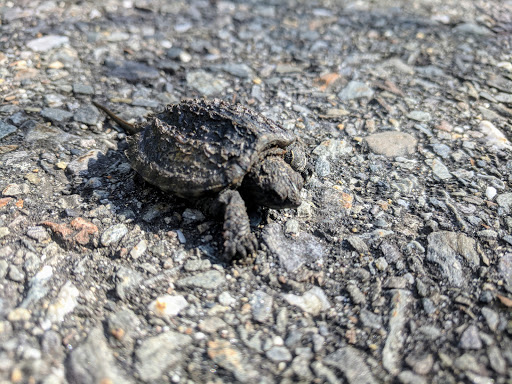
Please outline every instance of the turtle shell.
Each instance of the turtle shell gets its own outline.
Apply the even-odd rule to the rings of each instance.
[[[237,188],[251,168],[269,148],[285,148],[295,141],[295,136],[285,130],[269,119],[241,105],[231,105],[221,100],[192,99],[183,101],[178,104],[168,105],[162,113],[158,114],[136,134],[127,138],[129,146],[126,154],[134,169],[147,181],[163,190],[184,198],[194,199],[213,194],[227,188]]]

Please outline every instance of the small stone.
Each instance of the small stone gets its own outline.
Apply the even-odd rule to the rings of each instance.
[[[129,296],[137,291],[138,291],[140,285],[143,280],[143,276],[141,273],[129,268],[125,267],[120,267],[116,272],[115,277],[116,289],[116,293],[121,300],[125,300]]]
[[[313,150],[314,154],[320,157],[326,157],[334,160],[343,157],[350,155],[353,151],[353,147],[346,142],[348,141],[342,140],[329,139],[322,142]]]
[[[17,131],[17,127],[13,126],[14,125],[9,124],[2,120],[0,120],[0,139],[2,139],[13,133]]]
[[[180,353],[181,349],[190,344],[193,340],[190,336],[181,334],[173,331],[168,331],[158,335],[147,339],[142,342],[135,352],[136,362],[136,367],[141,379],[145,382],[154,382],[159,380],[163,374],[183,359],[184,355]]]
[[[229,63],[222,66],[222,70],[234,76],[241,78],[248,78],[252,72],[251,68],[247,65],[242,63]]]
[[[476,243],[474,239],[468,237],[461,233],[442,231],[432,233],[427,237],[428,244],[426,260],[437,265],[439,269],[442,278],[451,285],[459,287],[465,283],[465,279],[462,268],[461,259],[463,259],[472,267],[477,267],[480,263],[480,258],[475,249]]]
[[[431,113],[415,110],[407,114],[407,116],[409,119],[421,122],[427,122],[431,120],[432,118],[430,114]]]
[[[362,82],[356,81],[350,81],[347,85],[338,95],[340,99],[345,101],[355,99],[361,98],[366,97],[364,98],[369,98],[373,97],[374,93],[373,89],[372,89]]]
[[[26,234],[29,237],[39,242],[43,242],[49,239],[50,237],[48,232],[45,227],[39,226],[28,227]]]
[[[384,271],[387,269],[388,265],[388,264],[385,258],[383,257],[381,257],[376,260],[375,261],[375,267],[380,271]]]
[[[116,244],[119,241],[128,233],[128,228],[123,224],[117,224],[110,227],[104,231],[101,237],[101,242],[104,247]]]
[[[2,195],[5,196],[17,197],[28,192],[29,191],[24,191],[24,188],[17,184],[13,183],[7,185],[2,192]]]
[[[93,95],[94,93],[94,89],[92,86],[84,84],[79,83],[75,83],[74,85],[73,83],[73,92],[77,94]]]
[[[54,323],[58,323],[62,322],[67,314],[72,312],[77,305],[78,304],[77,300],[80,294],[78,289],[68,280],[61,288],[55,300],[48,307],[46,315],[46,320]]]
[[[132,248],[130,252],[130,256],[134,259],[138,259],[140,257],[146,252],[147,248],[147,241],[143,239],[142,239]]]
[[[298,307],[305,312],[309,313],[315,316],[324,311],[330,308],[331,306],[324,292],[320,287],[314,287],[306,292],[301,296],[299,296],[292,294],[287,294],[283,295],[284,299],[290,304]]]
[[[83,176],[87,175],[89,171],[89,167],[96,163],[101,156],[103,156],[102,152],[98,150],[92,150],[72,161],[67,165],[66,169],[66,173],[67,173],[73,176]]]
[[[444,159],[448,158],[452,151],[450,147],[448,145],[444,144],[433,144],[432,147],[435,153],[439,156]]]
[[[378,382],[373,375],[365,360],[364,355],[356,348],[349,346],[345,346],[326,356],[323,361],[326,364],[340,370],[343,374],[348,384],[375,384]],[[329,382],[336,383],[341,381],[335,381],[329,380]]]
[[[402,289],[396,290],[391,300],[392,307],[389,313],[388,328],[389,330],[383,350],[382,355],[382,363],[384,368],[391,374],[396,375],[400,372],[400,366],[402,358],[402,348],[405,340],[403,336],[405,325],[408,319],[407,313],[409,305],[411,301],[411,292]]]
[[[493,35],[493,32],[486,27],[470,22],[466,22],[461,24],[460,24],[454,28],[454,32],[462,34],[471,35],[488,36]]]
[[[237,301],[236,299],[232,297],[230,293],[226,291],[224,291],[218,296],[218,300],[221,305],[226,306],[230,306],[234,305]]]
[[[4,238],[5,237],[10,234],[10,232],[8,228],[9,227],[0,227],[0,239]]]
[[[207,342],[207,352],[208,356],[212,361],[233,374],[238,382],[252,382],[257,381],[258,374],[250,364],[244,360],[244,355],[238,350],[227,340],[217,339],[219,340],[212,340]]]
[[[158,70],[145,64],[137,62],[131,61],[125,61],[121,63],[114,63],[109,66],[114,67],[110,72],[111,76],[125,79],[131,82],[136,82],[147,81],[156,79],[161,76]]]
[[[271,318],[272,314],[273,298],[265,292],[257,290],[259,291],[255,291],[250,301],[253,317],[256,321],[260,322],[264,322]]]
[[[510,210],[512,206],[512,193],[503,193],[505,194],[500,194],[496,199],[497,204],[501,207],[507,210]]]
[[[186,208],[182,215],[183,221],[186,225],[200,222],[204,221],[205,217],[203,213],[196,209],[194,209]]]
[[[481,311],[488,325],[490,330],[494,332],[497,330],[499,323],[499,314],[493,310],[487,307],[483,307]]]
[[[362,309],[360,314],[359,319],[363,326],[368,327],[374,329],[381,329],[382,327],[382,316],[381,316],[370,311],[365,309]]]
[[[512,288],[512,253],[507,253],[501,257],[499,261],[498,268],[498,270],[504,281],[509,290],[510,289]]]
[[[41,115],[45,118],[53,122],[60,123],[70,120],[73,115],[73,114],[64,110],[56,108],[45,108],[41,111]]]
[[[478,332],[478,328],[474,325],[470,325],[462,334],[459,344],[460,348],[468,350],[469,349],[479,350],[478,349],[482,348],[482,342]]]
[[[290,352],[286,347],[282,346],[275,346],[266,351],[266,356],[271,360],[275,362],[279,362],[283,361],[287,362],[292,360],[292,356]]]
[[[491,200],[496,196],[497,192],[496,188],[495,188],[491,186],[487,186],[485,193],[486,196],[488,200]]]
[[[69,38],[65,36],[53,35],[49,35],[32,40],[27,43],[27,47],[32,50],[36,52],[45,52],[60,46],[69,42]]]
[[[190,87],[195,89],[203,95],[207,96],[211,96],[221,94],[224,90],[229,84],[229,83],[222,79],[218,78],[211,74],[204,71],[196,71],[187,73],[186,78],[187,83]]]
[[[347,241],[352,247],[354,249],[360,254],[367,254],[369,251],[368,247],[364,241],[358,236],[350,236],[347,240]]]
[[[90,331],[86,341],[74,348],[66,362],[66,377],[67,381],[75,383],[91,384],[96,383],[111,383],[128,384],[133,382],[124,376],[117,367],[113,353],[109,346],[101,328],[95,328]]]
[[[31,313],[28,309],[19,307],[21,308],[12,309],[7,316],[7,320],[11,322],[24,321],[29,321],[31,317]]]
[[[443,163],[440,159],[434,159],[430,162],[429,166],[430,165],[434,174],[438,178],[442,180],[446,180],[452,178],[452,176],[449,170]]]
[[[148,309],[154,312],[156,316],[169,318],[177,316],[182,310],[188,306],[188,303],[184,297],[180,295],[172,296],[174,295],[164,295],[159,297],[148,306]]]
[[[19,269],[14,265],[10,265],[8,275],[9,279],[16,282],[23,282],[25,279],[25,277],[23,273],[19,271]]]
[[[376,133],[366,137],[365,140],[372,152],[389,157],[405,156],[410,155],[416,152],[417,140],[414,136],[403,132],[393,131]]]
[[[400,383],[405,384],[427,384],[427,380],[423,377],[414,373],[414,372],[407,370],[400,372],[398,376],[397,377]]]
[[[512,145],[508,139],[501,130],[498,129],[494,124],[486,120],[482,120],[479,125],[479,129],[485,136],[485,141],[487,145],[501,149],[512,149]]]
[[[299,232],[300,228],[300,225],[298,221],[294,219],[290,219],[285,222],[284,230],[285,234],[290,235],[295,235]]]
[[[5,260],[0,259],[0,280],[4,278],[7,274],[9,266],[8,262]]]
[[[502,353],[499,347],[495,345],[489,347],[488,352],[489,363],[492,369],[501,375],[505,375],[506,374],[507,366],[506,362],[502,355]]]
[[[211,270],[206,272],[197,274],[192,276],[181,279],[176,282],[176,285],[180,287],[191,287],[207,289],[215,289],[223,285],[226,280],[224,275],[220,272],[216,270]]]
[[[74,116],[74,120],[80,123],[83,123],[87,125],[96,125],[100,118],[100,114],[98,110],[95,106],[91,105],[87,105],[87,106],[80,108],[75,112]]]
[[[321,156],[317,158],[315,165],[315,171],[318,177],[324,177],[328,176],[331,172],[330,164],[326,157],[325,156]]]
[[[356,285],[352,283],[348,283],[346,287],[347,292],[348,292],[353,303],[357,305],[366,303],[366,297]]]
[[[226,327],[227,325],[221,318],[217,317],[210,317],[201,321],[198,326],[201,331],[211,334],[215,333],[218,330]]]

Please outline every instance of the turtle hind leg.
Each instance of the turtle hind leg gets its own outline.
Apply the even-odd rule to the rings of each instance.
[[[227,190],[220,193],[218,199],[224,208],[224,224],[223,228],[224,246],[224,255],[232,260],[236,256],[243,258],[255,253],[258,247],[258,243],[253,233],[251,232],[249,218],[247,212],[245,203],[238,191],[231,190]]]

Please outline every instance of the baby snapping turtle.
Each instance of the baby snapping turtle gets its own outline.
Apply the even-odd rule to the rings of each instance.
[[[192,99],[166,106],[164,111],[153,116],[148,123],[132,125],[119,118],[102,105],[92,102],[129,132],[127,139],[129,147],[125,153],[133,168],[148,182],[179,197],[191,200],[197,200],[210,197],[208,210],[212,213],[223,214],[224,219],[223,234],[225,255],[231,258],[237,255],[243,257],[256,251],[258,244],[251,230],[245,203],[279,209],[297,207],[301,204],[300,194],[305,178],[311,170],[306,157],[294,136],[269,119],[241,105],[231,105],[221,100]]]

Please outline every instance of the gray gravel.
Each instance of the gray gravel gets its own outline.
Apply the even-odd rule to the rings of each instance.
[[[512,381],[512,143],[512,3],[508,1],[304,1],[120,1],[35,1],[5,1],[0,8],[0,351],[0,383],[366,383],[508,383]],[[249,210],[251,224],[260,244],[256,255],[240,264],[222,257],[222,223],[199,207],[152,188],[132,171],[124,154],[127,134],[90,104],[92,99],[106,104],[128,122],[143,122],[146,116],[186,97],[218,97],[254,108],[296,134],[305,145],[315,172],[302,191],[302,205],[294,210]]]

